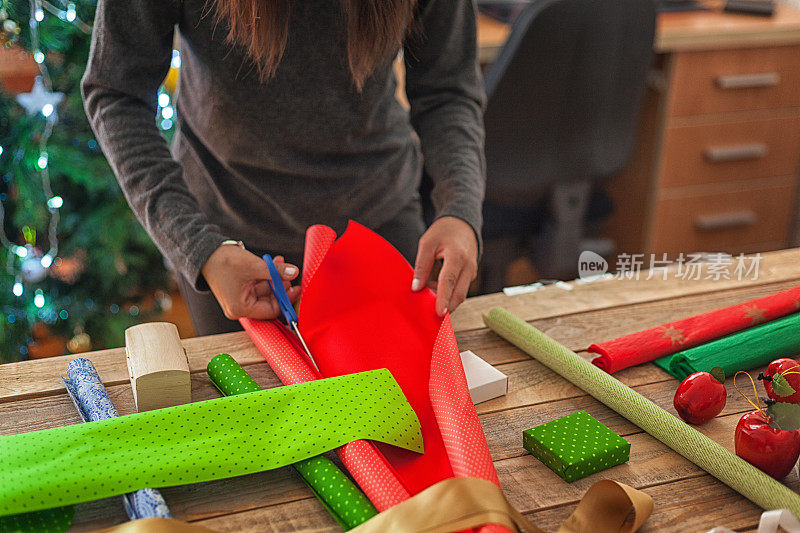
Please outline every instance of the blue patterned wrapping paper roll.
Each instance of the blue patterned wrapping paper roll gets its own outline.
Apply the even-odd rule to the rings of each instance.
[[[77,358],[69,362],[67,369],[68,379],[62,379],[76,408],[84,421],[96,421],[120,416],[112,402],[94,366],[87,358]],[[131,520],[152,517],[172,518],[171,514],[164,499],[156,489],[145,488],[122,496],[126,512]]]
[[[77,358],[69,362],[67,369],[68,380],[64,380],[70,391],[74,403],[84,421],[96,421],[120,416],[112,402],[93,364],[86,358]]]
[[[158,517],[171,518],[171,514],[164,499],[159,491],[150,488],[146,488],[124,495],[123,499],[127,515],[133,520],[136,519],[152,517]]]

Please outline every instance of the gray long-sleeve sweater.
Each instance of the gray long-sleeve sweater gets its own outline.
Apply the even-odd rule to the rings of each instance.
[[[416,197],[423,164],[434,182],[433,200],[438,216],[452,215],[467,221],[479,236],[485,176],[482,121],[483,87],[476,57],[476,14],[473,0],[422,0],[414,31],[405,44],[406,90],[411,106],[409,113],[395,99],[396,81],[390,58],[380,65],[358,93],[347,67],[345,22],[340,0],[307,0],[292,2],[288,46],[274,77],[263,83],[241,49],[226,43],[227,28],[216,22],[205,0],[99,0],[89,62],[82,84],[87,116],[133,210],[164,255],[197,288],[205,287],[199,270],[223,239],[243,240],[249,248],[301,255],[305,228],[321,222],[341,232],[350,218],[374,228],[389,220]],[[156,125],[157,91],[169,68],[175,27],[179,28],[182,64],[176,101],[178,128],[171,151]]]

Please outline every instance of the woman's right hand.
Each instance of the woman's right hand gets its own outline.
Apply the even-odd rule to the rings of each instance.
[[[254,254],[238,246],[222,245],[217,248],[202,267],[201,272],[220,305],[226,317],[232,320],[240,318],[273,319],[281,315],[280,307],[268,284],[270,277],[268,268],[265,261]],[[291,286],[291,281],[297,277],[299,270],[296,266],[284,263],[284,258],[276,255],[274,262],[286,288],[290,301],[294,302],[299,297],[301,290],[300,286]]]

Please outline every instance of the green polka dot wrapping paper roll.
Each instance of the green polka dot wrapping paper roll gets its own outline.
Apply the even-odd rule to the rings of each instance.
[[[75,505],[68,506],[0,517],[0,533],[63,533],[68,530],[72,523],[75,510]]]
[[[293,466],[301,476],[315,495],[342,527],[348,531],[378,514],[376,509],[359,488],[326,456],[317,456],[295,463]],[[243,368],[228,354],[220,354],[211,359],[207,367],[207,372],[212,383],[225,395],[229,396],[261,390],[261,388]]]
[[[628,461],[630,453],[630,443],[616,434],[585,411],[579,411],[572,414],[527,430],[523,431],[523,447],[567,482],[571,482],[589,475]]]
[[[383,369],[210,400],[90,422],[0,437],[0,516],[22,513],[99,499],[150,487],[161,488],[226,478],[287,466],[336,448],[352,440],[371,439],[423,453],[423,444],[419,421],[397,383],[387,370]]]

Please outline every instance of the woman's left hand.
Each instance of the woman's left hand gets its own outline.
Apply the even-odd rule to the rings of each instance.
[[[442,259],[443,263],[436,286],[436,312],[441,316],[456,309],[466,298],[470,283],[477,275],[477,265],[478,243],[472,227],[464,221],[456,217],[447,216],[437,219],[423,235],[419,242],[411,291],[417,291],[426,286],[435,260]]]

